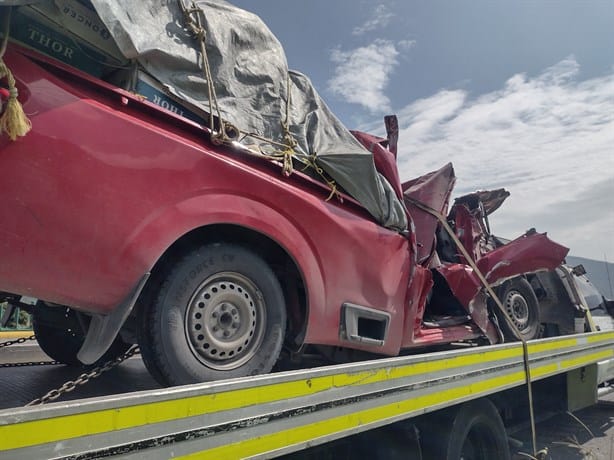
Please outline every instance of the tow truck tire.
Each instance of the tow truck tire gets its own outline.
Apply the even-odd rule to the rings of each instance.
[[[85,339],[85,333],[75,311],[66,307],[54,307],[38,304],[32,313],[32,325],[34,334],[41,350],[54,360],[66,365],[78,367],[85,366],[78,360],[77,355]],[[93,365],[98,365],[122,355],[132,346],[124,342],[118,336],[106,353]]]
[[[422,456],[424,460],[458,460],[462,459],[483,460],[511,460],[510,451],[505,428],[502,420],[495,406],[488,399],[481,399],[462,404],[460,408],[447,410],[441,414],[434,414],[430,417],[426,416],[429,424],[420,423]]]
[[[507,315],[518,329],[525,340],[531,340],[541,337],[543,330],[540,320],[539,302],[529,282],[523,278],[515,278],[506,282],[497,289],[497,294],[506,311]],[[499,325],[506,340],[513,341],[518,340],[515,333],[503,316],[499,308],[493,303],[491,306],[494,310],[497,316]]]
[[[286,325],[286,315],[283,291],[275,274],[263,259],[250,250],[234,244],[212,244],[197,248],[178,260],[163,277],[151,302],[142,309],[138,334],[143,360],[151,375],[162,385],[178,385],[268,373],[277,361],[283,344]]]

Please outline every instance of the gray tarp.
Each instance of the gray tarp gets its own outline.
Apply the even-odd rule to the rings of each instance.
[[[203,11],[202,23],[206,31],[206,47],[217,97],[223,118],[245,132],[256,133],[269,139],[281,141],[283,137],[281,120],[285,118],[289,84],[291,96],[289,127],[298,144],[299,154],[316,155],[316,162],[333,180],[358,201],[384,226],[396,230],[406,230],[407,223],[403,205],[396,197],[389,183],[376,171],[371,153],[362,147],[322,101],[308,79],[299,73],[289,72],[283,47],[258,16],[233,6],[222,0],[195,1]],[[141,67],[159,81],[169,92],[200,111],[208,111],[207,83],[199,64],[200,47],[192,35],[187,32],[179,0],[90,0],[126,58],[137,60]]]
[[[407,222],[404,207],[397,198],[393,189],[384,177],[376,171],[372,154],[364,148],[335,116],[320,97],[307,77],[295,71],[289,71],[291,86],[290,130],[298,142],[300,150],[309,153],[317,153],[317,163],[344,189],[361,203],[383,226],[398,230],[406,230]]]

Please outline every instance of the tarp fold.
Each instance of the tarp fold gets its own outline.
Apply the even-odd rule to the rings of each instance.
[[[327,107],[307,77],[297,72],[289,71],[283,48],[277,39],[257,16],[221,0],[202,0],[194,2],[202,11],[201,20],[206,32],[206,48],[216,95],[223,118],[244,132],[254,133],[279,143],[285,138],[282,123],[286,116],[287,99],[290,94],[289,130],[297,142],[296,154],[310,157],[342,188],[365,207],[382,226],[399,231],[406,230],[407,223],[404,205],[396,196],[390,184],[376,171],[372,154],[361,145]],[[125,57],[136,60],[145,71],[159,81],[167,91],[190,107],[209,112],[207,81],[199,64],[200,45],[186,28],[179,1],[151,0],[128,2],[121,0],[90,0]],[[253,139],[247,138],[245,143],[254,143]]]

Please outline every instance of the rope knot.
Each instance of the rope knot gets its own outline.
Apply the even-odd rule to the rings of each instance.
[[[224,134],[221,132],[213,132],[211,135],[211,141],[214,145],[219,146],[223,144],[224,144]]]
[[[8,89],[9,93],[9,99],[17,99],[19,95],[18,89],[17,88],[13,86]]]

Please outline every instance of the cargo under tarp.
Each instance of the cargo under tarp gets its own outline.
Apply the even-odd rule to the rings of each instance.
[[[203,12],[199,16],[206,33],[206,48],[216,95],[223,118],[244,132],[253,133],[280,143],[285,135],[281,122],[288,116],[288,128],[297,143],[295,150],[299,156],[309,157],[342,188],[364,206],[382,226],[395,230],[406,230],[407,223],[404,207],[387,181],[376,171],[371,153],[362,147],[322,101],[308,79],[298,72],[289,71],[284,51],[278,40],[258,17],[223,1],[194,1]],[[135,2],[120,0],[90,0],[126,58],[135,59],[143,69],[158,80],[166,90],[190,107],[209,112],[207,81],[199,65],[200,45],[185,26],[185,20],[179,1],[157,0],[142,0]],[[247,137],[244,142],[253,144],[254,138]],[[292,96],[287,106],[288,92]]]

